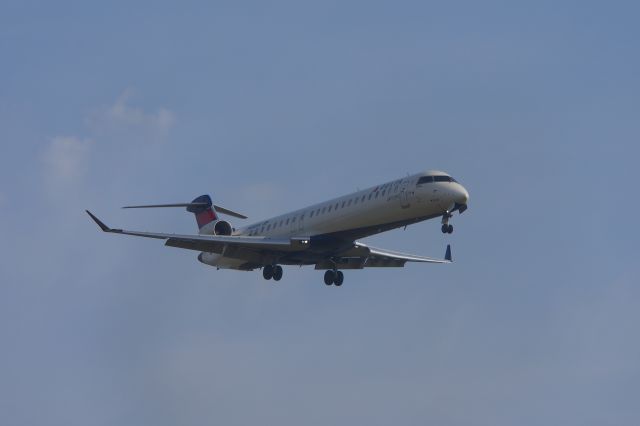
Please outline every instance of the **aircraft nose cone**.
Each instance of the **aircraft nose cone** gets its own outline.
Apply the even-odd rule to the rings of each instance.
[[[467,190],[465,188],[461,187],[461,189],[459,193],[456,201],[460,204],[467,204],[469,198],[469,194]]]
[[[467,208],[469,196],[468,192],[461,184],[457,190],[456,190],[454,198],[456,209],[458,209],[460,213],[464,212]]]
[[[454,202],[458,204],[467,204],[469,197],[469,195],[467,191],[462,185],[458,184],[457,184],[455,189],[453,190],[453,194]]]

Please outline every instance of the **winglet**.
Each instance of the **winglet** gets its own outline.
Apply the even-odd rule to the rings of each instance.
[[[94,220],[101,229],[102,231],[107,232],[111,232],[112,230],[105,224],[101,221],[89,211],[87,210],[85,210],[90,217]]]
[[[452,246],[448,245],[447,246],[445,257],[445,260],[452,262],[452,258],[451,247]]]

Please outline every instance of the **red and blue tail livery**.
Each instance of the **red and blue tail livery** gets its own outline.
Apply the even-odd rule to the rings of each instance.
[[[196,198],[187,206],[186,210],[194,214],[199,228],[200,229],[213,222],[219,219],[213,206],[211,198],[209,195],[205,194],[200,196]]]

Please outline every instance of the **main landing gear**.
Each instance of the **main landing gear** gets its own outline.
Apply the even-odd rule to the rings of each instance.
[[[327,270],[324,275],[324,281],[327,286],[329,286],[333,284],[336,286],[341,286],[343,283],[344,279],[344,275],[342,271],[334,270]]]
[[[263,268],[263,277],[265,280],[269,280],[273,278],[274,281],[280,281],[283,275],[283,270],[281,266],[279,265],[265,265]]]
[[[451,212],[447,212],[443,215],[442,220],[442,225],[441,229],[442,233],[447,234],[452,234],[453,232],[453,225],[449,224],[449,220],[452,216]]]

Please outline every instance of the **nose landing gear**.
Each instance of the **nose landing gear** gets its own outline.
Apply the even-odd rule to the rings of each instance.
[[[447,234],[452,234],[453,232],[453,225],[449,224],[449,220],[452,216],[451,212],[447,212],[443,215],[442,220],[442,225],[441,229],[442,233]]]

